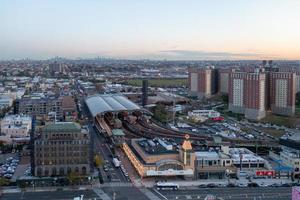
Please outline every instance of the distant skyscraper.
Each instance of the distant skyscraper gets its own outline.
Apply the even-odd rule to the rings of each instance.
[[[217,69],[214,69],[214,67],[206,67],[202,68],[189,68],[189,74],[188,78],[189,86],[190,93],[193,95],[196,95],[201,98],[208,98],[217,93],[218,91],[218,73]]]
[[[56,62],[49,64],[49,71],[51,76],[54,76],[55,75],[55,71],[56,72],[60,73],[62,70],[61,64],[57,62]]]
[[[272,72],[270,75],[270,90],[271,94],[270,103],[271,109],[273,113],[283,115],[292,115],[295,113],[295,109],[296,81],[296,75],[295,73],[287,72]]]

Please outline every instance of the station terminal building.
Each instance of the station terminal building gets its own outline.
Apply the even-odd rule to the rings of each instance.
[[[189,140],[189,136],[186,137],[181,146],[177,146],[168,141],[161,139],[148,140],[143,138],[139,139],[133,139],[129,142],[123,144],[123,149],[128,158],[131,162],[140,176],[143,177],[168,176],[182,176],[186,178],[193,178],[194,174],[194,168],[195,154],[192,148],[192,146]]]
[[[228,175],[236,175],[237,171],[237,167],[234,164],[230,156],[225,154],[220,151],[219,152],[213,151],[194,151],[193,149],[188,135],[186,135],[185,139],[181,145],[177,145],[171,142],[167,139],[159,139],[159,138],[151,140],[143,138],[139,139],[133,139],[129,142],[123,144],[122,148],[136,170],[141,177],[146,177],[179,176],[188,179],[200,179],[217,178],[221,179]]]
[[[192,147],[191,142],[187,134],[181,145],[172,142],[172,139],[166,139],[156,138],[151,140],[143,138],[136,139],[132,139],[128,142],[122,145],[123,150],[130,161],[138,173],[142,178],[149,177],[160,177],[175,176],[182,177],[186,179],[222,179],[228,177],[237,177],[241,167],[243,171],[254,172],[262,170],[266,170],[268,165],[266,160],[254,154],[250,151],[244,148],[229,148],[229,146],[223,146],[218,150],[194,151]]]

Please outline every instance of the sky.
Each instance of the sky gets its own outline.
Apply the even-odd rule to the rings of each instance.
[[[48,59],[56,56],[70,58],[83,58],[104,57],[138,59],[200,60],[245,59],[300,59],[300,0],[0,0],[0,60],[25,58],[40,59]]]

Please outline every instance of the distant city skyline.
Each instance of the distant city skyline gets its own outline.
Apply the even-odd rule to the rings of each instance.
[[[157,0],[147,1],[135,0],[119,1],[115,0],[105,1],[92,0],[88,1],[80,0],[47,0],[43,1],[33,0],[20,1],[14,0],[1,0],[0,5],[0,60],[31,58],[32,59],[48,59],[56,56],[70,58],[82,58],[105,57],[125,59],[157,59],[180,60],[268,59],[283,59],[300,60],[300,26],[298,26],[300,17],[300,1],[294,0],[195,0],[182,1],[178,0],[169,0],[161,1]]]

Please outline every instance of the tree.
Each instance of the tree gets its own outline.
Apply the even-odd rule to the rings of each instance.
[[[79,179],[80,178],[77,173],[73,172],[69,172],[71,173],[68,173],[67,178],[69,182],[69,183],[73,184],[77,182]]]
[[[9,184],[9,181],[7,179],[0,177],[0,186],[4,186]]]
[[[94,160],[95,166],[98,168],[103,165],[104,162],[102,157],[101,157],[97,154],[96,156],[95,154]]]
[[[222,95],[222,99],[224,103],[228,104],[229,100],[229,96],[227,95]]]
[[[168,113],[164,105],[162,104],[158,104],[154,109],[154,117],[160,121],[163,122],[167,122],[168,120]]]

